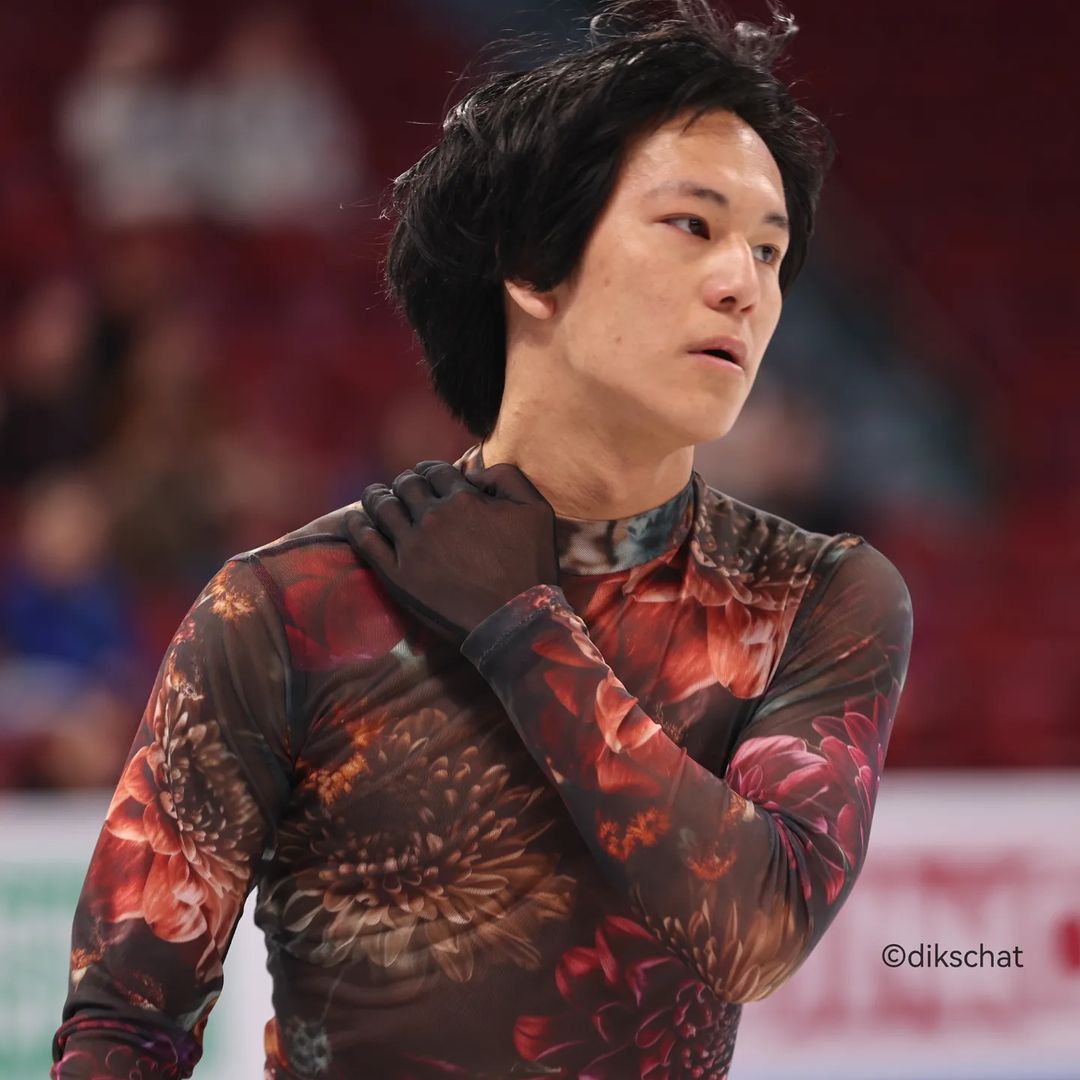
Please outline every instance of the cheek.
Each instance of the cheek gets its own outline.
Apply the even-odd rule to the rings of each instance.
[[[608,365],[612,356],[635,340],[635,328],[633,324],[634,307],[627,294],[628,285],[624,277],[613,269],[605,269],[591,276],[576,296],[568,325],[571,336],[570,344],[581,362],[591,368]]]
[[[589,318],[594,331],[608,343],[638,351],[662,339],[678,308],[666,275],[650,272],[645,261],[627,260],[623,265],[610,268],[596,278],[589,302],[590,311]]]
[[[666,355],[678,346],[686,329],[673,325],[686,302],[678,303],[673,275],[657,262],[656,252],[629,236],[615,237],[606,234],[588,253],[565,320],[566,343],[573,366],[599,377],[606,383],[614,381],[629,389],[638,374],[644,380],[650,379],[650,366],[646,361]]]
[[[763,352],[772,338],[779,322],[782,304],[777,287],[774,296],[763,294],[763,301],[759,308],[758,316],[754,325],[754,338],[759,350]]]

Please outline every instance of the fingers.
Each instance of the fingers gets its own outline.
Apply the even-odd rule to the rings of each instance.
[[[380,483],[369,484],[364,490],[360,501],[371,522],[391,541],[419,520],[431,507],[436,498],[446,496],[459,489],[478,490],[456,467],[444,461],[428,460],[419,463],[415,468],[405,470],[396,477],[391,486]]]
[[[478,487],[464,476],[460,470],[451,464],[444,461],[432,460],[425,460],[414,466],[414,471],[425,478],[434,492],[441,497],[449,496],[453,491],[461,489],[470,489]]]
[[[425,478],[438,496],[444,497],[459,489],[466,488],[477,488],[487,493],[521,502],[547,501],[539,490],[518,466],[508,463],[500,463],[479,471],[467,479],[460,470],[448,462],[436,460],[426,460],[417,463],[412,472]],[[395,491],[399,482],[395,481]]]
[[[418,522],[431,506],[436,496],[426,478],[413,469],[406,469],[397,476],[391,486],[391,492],[405,507],[408,513],[407,518],[412,523]]]
[[[396,566],[397,562],[394,546],[356,510],[350,510],[345,513],[343,524],[354,550],[382,576],[388,575]]]
[[[515,465],[508,463],[498,463],[478,472],[474,481],[479,485],[489,484],[498,495],[521,502],[547,501],[543,495],[524,472]]]
[[[386,537],[392,541],[396,533],[412,525],[411,512],[397,495],[384,484],[375,483],[367,486],[362,493],[360,501],[369,519]]]

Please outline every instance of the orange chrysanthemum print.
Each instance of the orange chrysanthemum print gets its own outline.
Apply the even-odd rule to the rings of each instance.
[[[368,748],[368,767],[379,776],[395,776],[393,788],[375,787],[382,799],[409,794],[399,813],[376,831],[363,830],[345,837],[335,827],[333,807],[313,804],[303,819],[284,827],[278,839],[281,851],[291,864],[303,860],[313,868],[302,877],[290,876],[269,888],[260,904],[261,917],[274,919],[292,936],[289,949],[322,966],[362,957],[397,982],[440,973],[456,983],[478,978],[492,963],[508,963],[535,970],[540,958],[534,939],[546,921],[567,919],[573,908],[575,881],[556,872],[557,854],[536,843],[552,826],[553,796],[549,788],[514,784],[506,764],[479,766],[482,751],[476,746],[439,750],[438,733],[447,721],[443,712],[427,709],[398,721]],[[359,821],[378,819],[377,802],[357,787]]]

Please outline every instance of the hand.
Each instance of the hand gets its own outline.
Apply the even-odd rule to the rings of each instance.
[[[520,593],[537,584],[559,585],[554,509],[521,470],[510,463],[495,464],[468,479],[456,467],[444,461],[424,461],[398,475],[391,488],[378,482],[365,488],[361,500],[367,519],[357,510],[346,512],[344,524],[354,550],[374,569],[395,599],[438,633],[460,643],[481,621]]]

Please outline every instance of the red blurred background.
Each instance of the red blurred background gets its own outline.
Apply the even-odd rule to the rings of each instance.
[[[4,14],[0,64],[0,788],[110,787],[116,779],[164,647],[193,598],[225,558],[298,527],[423,458],[455,459],[473,440],[433,399],[412,338],[381,296],[377,269],[390,224],[378,216],[387,185],[434,141],[457,77],[484,41],[541,27],[564,35],[590,4],[503,5],[472,0],[238,6],[197,0],[164,8],[41,0]],[[793,8],[801,30],[780,73],[831,128],[839,148],[808,265],[791,296],[749,404],[730,436],[698,450],[697,467],[711,485],[815,529],[860,531],[901,567],[913,594],[916,642],[889,755],[889,769],[1080,766],[1080,576],[1073,555],[1080,522],[1080,437],[1074,417],[1080,367],[1065,321],[1078,308],[1065,260],[1075,234],[1076,126],[1067,118],[1080,6],[1042,4],[1038,21],[1023,21],[1012,3],[834,2]],[[762,19],[764,4],[731,3],[738,15]]]

